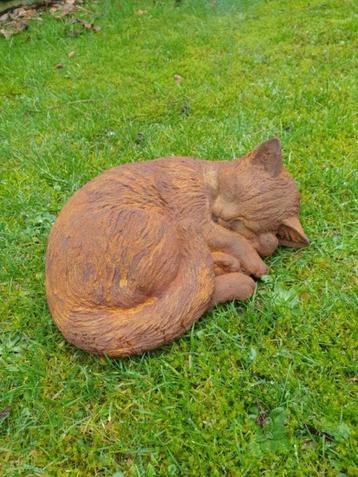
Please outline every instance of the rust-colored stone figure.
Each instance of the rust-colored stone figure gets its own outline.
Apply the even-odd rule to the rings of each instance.
[[[87,351],[117,357],[140,353],[170,342],[181,335],[213,305],[233,299],[246,300],[253,294],[255,287],[254,277],[260,277],[269,271],[260,257],[271,255],[280,244],[297,248],[309,244],[299,221],[299,194],[294,181],[283,167],[279,140],[271,139],[240,160],[211,162],[185,157],[172,157],[116,167],[103,173],[82,187],[66,204],[56,220],[49,238],[46,261],[46,284],[49,306],[55,323],[69,342]]]

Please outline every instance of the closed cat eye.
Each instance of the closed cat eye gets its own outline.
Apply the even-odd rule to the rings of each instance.
[[[230,224],[232,224],[236,226],[244,226],[242,220],[240,219],[235,218],[235,219],[230,220]]]
[[[247,227],[244,223],[242,219],[235,218],[237,219],[232,219],[229,223],[229,228],[241,234],[246,237],[251,237],[255,235],[255,233]]]

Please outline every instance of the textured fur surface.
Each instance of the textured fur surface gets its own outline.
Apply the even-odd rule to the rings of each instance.
[[[146,162],[120,166],[106,171],[82,187],[66,204],[57,218],[49,237],[46,261],[46,285],[49,307],[56,324],[68,341],[85,350],[115,357],[136,354],[170,342],[181,335],[214,304],[234,299],[248,299],[254,291],[255,281],[250,277],[260,277],[268,271],[260,256],[271,255],[279,244],[290,246],[305,246],[308,242],[299,222],[299,193],[293,180],[283,167],[279,140],[273,139],[264,143],[248,155],[238,160],[214,162],[185,157],[169,157]]]

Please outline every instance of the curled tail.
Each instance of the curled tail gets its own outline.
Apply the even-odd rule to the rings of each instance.
[[[86,236],[73,234],[73,224],[60,219],[50,236],[46,262],[46,283],[49,306],[55,323],[69,342],[87,351],[117,357],[129,356],[153,349],[170,342],[184,333],[207,310],[213,293],[214,283],[213,264],[207,247],[200,237],[187,228],[175,224],[170,219],[140,210],[128,210],[114,216],[111,210],[101,221],[102,227],[94,226],[92,230],[87,230],[96,220],[91,219],[91,224],[81,224],[81,229],[86,231]],[[68,226],[72,236],[66,232]]]

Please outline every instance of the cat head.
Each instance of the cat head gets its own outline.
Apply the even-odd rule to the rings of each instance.
[[[259,240],[263,237],[273,244],[291,247],[305,247],[309,242],[299,221],[299,211],[300,201],[299,192],[293,179],[283,166],[280,142],[276,139],[270,139],[259,146],[245,157],[230,162],[219,168],[218,179],[218,194],[213,204],[213,218],[223,226],[239,233],[250,240]]]

